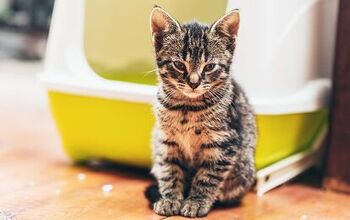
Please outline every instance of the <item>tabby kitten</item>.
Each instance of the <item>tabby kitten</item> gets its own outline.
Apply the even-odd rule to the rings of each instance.
[[[157,178],[160,197],[153,205],[154,210],[157,214],[168,216],[180,214],[189,217],[199,217],[207,215],[214,202],[229,202],[239,200],[253,186],[255,179],[255,173],[254,150],[256,142],[256,124],[254,115],[245,95],[230,73],[230,67],[234,52],[237,33],[239,26],[239,12],[235,9],[210,26],[200,24],[196,22],[185,24],[180,24],[161,8],[156,6],[151,13],[151,26],[158,70],[159,81],[158,100],[155,106],[156,124],[154,131],[153,148],[154,164],[151,173]]]

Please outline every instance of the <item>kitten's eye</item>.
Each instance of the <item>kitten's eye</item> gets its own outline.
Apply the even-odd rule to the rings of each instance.
[[[204,71],[207,72],[209,72],[213,70],[216,66],[217,65],[213,63],[209,63],[211,64],[207,64],[204,68]]]
[[[186,67],[182,62],[176,61],[172,63],[174,64],[174,66],[179,70],[181,71],[185,71],[186,69]]]

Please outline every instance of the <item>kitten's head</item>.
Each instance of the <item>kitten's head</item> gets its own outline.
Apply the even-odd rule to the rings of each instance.
[[[217,21],[210,26],[200,24],[196,22],[185,24],[180,24],[166,12],[161,8],[156,6],[152,11],[151,16],[151,27],[157,62],[159,77],[164,88],[174,94],[185,96],[189,98],[197,98],[216,88],[224,86],[229,77],[229,71],[235,47],[235,43],[239,24],[239,14],[238,10],[233,10]]]

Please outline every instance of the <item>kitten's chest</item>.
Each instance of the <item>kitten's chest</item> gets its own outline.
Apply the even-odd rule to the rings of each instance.
[[[208,138],[208,133],[204,123],[202,123],[201,114],[190,112],[171,112],[167,114],[170,120],[166,123],[164,127],[166,130],[167,136],[177,142],[178,142],[183,155],[188,159],[192,161],[194,157],[198,156],[200,149],[201,144],[208,142],[209,136]]]

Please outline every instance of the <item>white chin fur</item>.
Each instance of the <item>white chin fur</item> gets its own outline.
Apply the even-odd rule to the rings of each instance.
[[[203,95],[201,93],[191,92],[187,92],[183,91],[183,94],[190,98],[196,98],[200,96],[201,95]]]

